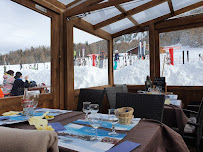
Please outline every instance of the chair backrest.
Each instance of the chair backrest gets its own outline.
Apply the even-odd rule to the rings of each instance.
[[[117,84],[114,86],[118,87],[122,87],[123,89],[123,93],[128,93],[128,89],[126,84]]]
[[[109,104],[111,109],[114,109],[115,108],[116,100],[116,93],[123,93],[123,87],[124,86],[121,85],[117,86],[105,88],[105,92],[106,92]]]
[[[103,89],[102,90],[94,89],[80,89],[80,92],[78,100],[78,104],[77,109],[78,111],[82,111],[83,106],[83,102],[89,101],[93,104],[99,104],[99,112],[101,112],[103,99],[104,97],[104,93],[105,93]]]
[[[203,97],[202,100],[201,100],[198,112],[196,119],[197,117],[197,123],[201,121],[203,117]]]
[[[164,95],[152,95],[146,94],[128,93],[117,93],[116,96],[116,108],[126,107],[130,107],[134,108],[134,116],[138,118],[142,118],[158,120],[158,121],[162,122],[163,112],[165,97]]]
[[[202,98],[198,112],[197,117],[197,124],[201,125],[199,127],[198,125],[196,132],[197,130],[197,145],[201,145],[200,144],[203,134],[203,98]]]

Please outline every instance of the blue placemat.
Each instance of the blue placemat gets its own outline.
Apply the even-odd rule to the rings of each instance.
[[[94,129],[91,127],[89,127],[77,124],[70,123],[69,125],[63,126],[67,129],[66,130],[58,134],[58,138],[59,140],[58,145],[62,147],[72,149],[78,151],[83,151],[87,152],[90,151],[103,152],[110,149],[112,147],[126,136],[126,134],[120,134],[117,136],[110,136],[107,134],[111,132],[105,130],[99,129],[97,129],[98,139],[99,140],[94,140],[94,137],[96,133],[95,129]]]
[[[119,130],[124,130],[128,131],[132,129],[133,127],[139,123],[140,119],[141,118],[134,118],[130,124],[128,125],[121,124],[117,123],[115,126],[116,128],[114,129]],[[112,128],[112,124],[111,123],[107,121],[103,121],[102,125],[100,126],[104,128],[108,128],[110,129]],[[88,121],[84,119],[79,119],[75,121],[74,122],[74,123],[83,124],[85,124],[90,125]]]

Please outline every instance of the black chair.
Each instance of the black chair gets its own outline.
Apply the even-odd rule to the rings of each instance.
[[[102,108],[102,104],[104,96],[105,91],[104,90],[92,89],[80,89],[80,92],[78,100],[78,104],[77,109],[78,111],[82,111],[83,106],[83,102],[89,101],[93,104],[99,104],[99,112],[101,112]]]
[[[107,95],[107,97],[109,104],[110,108],[113,109],[115,108],[116,98],[116,93],[123,93],[127,91],[128,91],[127,88],[126,84],[125,86],[123,85],[115,85],[117,86],[105,88],[105,91]]]
[[[203,138],[202,135],[203,137],[202,131],[203,133],[203,99],[202,97],[201,103],[200,103],[198,112],[193,111],[184,109],[183,110],[186,114],[187,115],[192,115],[192,116],[196,115],[196,123],[192,122],[189,122],[185,125],[190,125],[191,127],[194,126],[194,130],[191,132],[190,133],[186,132],[186,127],[190,127],[188,126],[186,126],[184,131],[183,138],[188,145],[192,145],[193,147],[195,144],[196,149],[198,152],[203,150],[202,148],[201,150],[199,149],[203,147],[199,147],[202,145],[199,143],[203,142]]]
[[[125,107],[130,107],[134,108],[134,116],[138,118],[142,118],[158,120],[158,121],[162,122],[163,112],[165,97],[164,95],[152,95],[146,94],[128,93],[117,93],[116,96],[116,108]]]

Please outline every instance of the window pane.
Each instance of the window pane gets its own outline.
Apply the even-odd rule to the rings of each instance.
[[[180,86],[203,86],[203,52],[203,38],[202,34],[203,28],[195,28],[193,29],[183,30],[164,33],[160,33],[160,47],[161,45],[160,52],[160,62],[161,76],[162,76],[166,77],[166,81],[167,85]]]
[[[49,91],[51,86],[51,66],[50,62],[51,58],[50,47],[50,28],[51,22],[50,18],[29,9],[13,2],[9,0],[0,0],[0,20],[1,18],[0,27],[0,54],[0,84],[5,83],[5,90],[8,83],[6,76],[3,79],[4,72],[11,70],[15,71],[14,75],[15,77],[16,72],[21,72],[22,74],[23,81],[25,81],[25,76],[28,75],[28,81],[35,81],[37,85],[44,85],[49,86]],[[9,89],[4,93],[6,94],[11,91],[12,87],[9,84]]]
[[[80,30],[76,28],[74,28],[74,89],[85,88],[96,86],[108,85],[108,58],[107,41],[92,35],[86,32]]]
[[[115,39],[114,40],[114,55],[113,59],[114,65],[114,83],[117,84],[141,85],[144,85],[146,78],[146,76],[150,74],[149,65],[149,41],[148,32],[145,32],[141,33],[135,33],[122,36]]]

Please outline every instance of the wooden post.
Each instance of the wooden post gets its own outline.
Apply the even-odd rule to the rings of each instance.
[[[183,56],[183,65],[184,63],[184,51],[182,52]]]
[[[74,101],[74,62],[73,57],[74,53],[73,42],[73,25],[71,21],[67,21],[66,16],[64,16],[63,18],[64,24],[64,38],[65,56],[66,59],[65,64],[65,99],[65,105],[66,109],[72,109],[72,110],[76,108],[76,105]]]
[[[108,79],[109,85],[113,86],[114,84],[114,80],[113,65],[113,39],[107,41],[108,43]]]
[[[189,63],[189,51],[187,51],[187,60]]]
[[[66,48],[64,46],[64,42],[63,40],[65,35],[63,34],[64,30],[63,26],[64,26],[63,22],[64,24],[63,15],[65,14],[60,14],[60,40],[61,38],[60,45],[60,54],[59,58],[60,72],[60,85],[59,83],[60,87],[59,85],[60,95],[60,109],[65,109],[65,102],[64,104],[65,98],[64,94],[65,86],[65,75],[64,77],[65,73],[65,54]]]
[[[59,42],[60,36],[60,28],[59,30],[60,24],[60,16],[58,15],[53,15],[51,19],[51,93],[53,93],[53,107],[55,108],[59,108],[59,99],[60,101],[59,94],[59,70],[60,72],[59,63],[59,57],[60,41]]]
[[[150,24],[149,27],[149,48],[150,64],[150,77],[153,83],[154,80],[155,74],[155,33],[154,24]]]
[[[159,39],[159,33],[156,29],[155,32],[155,38],[154,36],[155,42],[155,53],[154,51],[155,55],[155,77],[160,77],[160,54]]]

